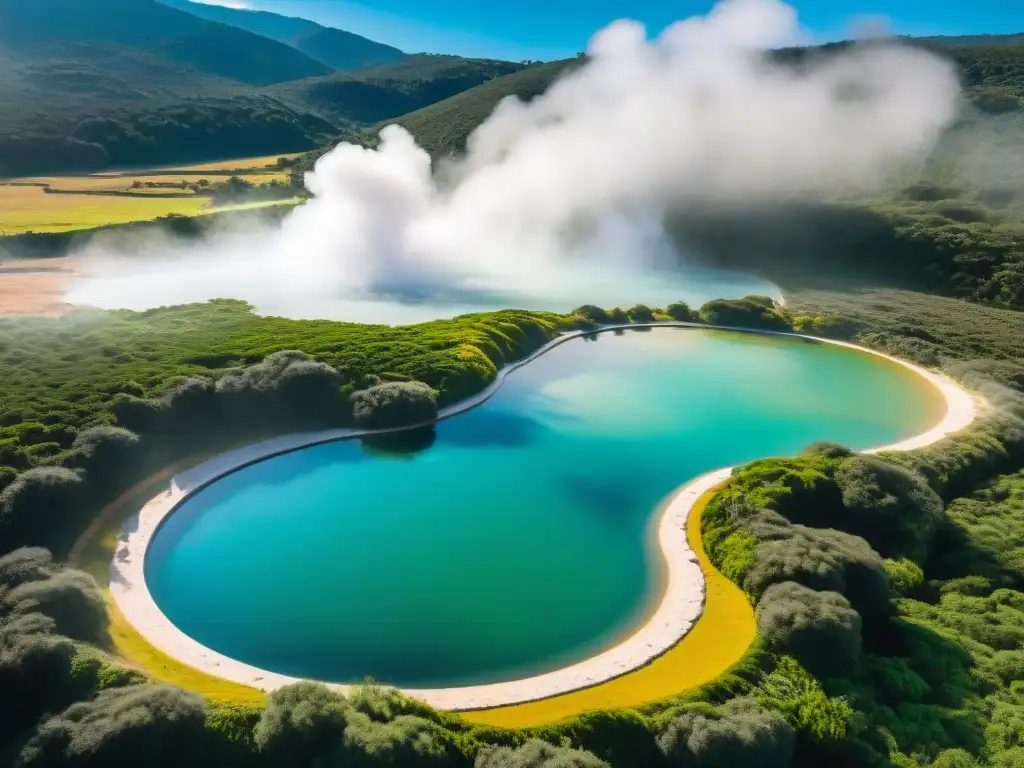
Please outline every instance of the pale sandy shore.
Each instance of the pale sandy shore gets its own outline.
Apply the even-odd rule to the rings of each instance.
[[[704,578],[686,535],[686,522],[697,498],[729,477],[732,466],[705,474],[681,486],[664,505],[655,531],[667,571],[662,599],[641,627],[623,641],[597,655],[555,671],[523,679],[487,685],[437,689],[405,689],[406,693],[443,710],[465,710],[504,706],[558,695],[601,683],[645,665],[672,647],[689,631],[702,613],[704,598]],[[147,503],[126,524],[110,567],[110,590],[119,610],[149,643],[183,663],[219,677],[269,691],[299,680],[264,670],[227,657],[201,645],[174,626],[152,599],[144,578],[145,553],[160,524],[184,499],[214,480],[258,460],[309,445],[367,434],[356,430],[335,430],[286,436],[225,453],[174,477],[168,490]],[[910,369],[935,386],[945,399],[946,413],[937,425],[920,435],[866,451],[911,450],[929,445],[970,425],[983,403],[946,377],[903,360],[842,342],[818,339],[823,342],[848,347],[885,358]],[[482,393],[441,413],[445,419],[482,403],[495,393],[508,373],[558,345],[583,334],[575,333],[560,337],[525,360],[502,371],[495,382]],[[709,329],[702,325],[675,323],[658,325]],[[344,692],[347,686],[331,685]]]

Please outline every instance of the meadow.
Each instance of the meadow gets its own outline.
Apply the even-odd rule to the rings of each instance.
[[[294,155],[246,158],[174,167],[160,167],[91,175],[37,176],[0,180],[0,237],[33,233],[59,233],[154,220],[169,216],[195,216],[217,211],[260,207],[254,203],[227,204],[223,201],[212,201],[207,194],[212,186],[236,178],[258,189],[267,185],[286,187],[291,180],[278,161],[288,162]],[[261,200],[259,206],[277,202]]]

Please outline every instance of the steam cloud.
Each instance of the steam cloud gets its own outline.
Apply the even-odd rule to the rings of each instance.
[[[591,39],[587,61],[530,103],[506,99],[468,141],[466,157],[432,172],[431,159],[402,127],[388,126],[376,150],[343,143],[322,158],[305,180],[313,198],[272,231],[221,233],[198,246],[171,242],[91,246],[88,254],[106,265],[71,288],[68,301],[111,307],[147,307],[226,296],[248,299],[263,309],[368,302],[391,298],[470,302],[498,294],[506,304],[563,309],[607,295],[609,282],[621,293],[628,282],[637,291],[652,290],[641,276],[678,261],[661,229],[665,211],[695,202],[822,194],[838,188],[877,189],[893,172],[920,164],[959,109],[959,87],[952,67],[930,53],[876,40],[802,68],[771,63],[764,51],[807,41],[793,9],[778,0],[723,0],[707,15],[675,23],[650,41],[642,24],[617,21]],[[122,261],[118,252],[141,248],[145,257]],[[655,296],[618,297],[608,302],[657,301]]]

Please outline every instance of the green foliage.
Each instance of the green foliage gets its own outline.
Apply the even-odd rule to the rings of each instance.
[[[42,723],[20,754],[19,766],[106,766],[136,764],[158,767],[196,764],[202,759],[204,738],[205,704],[200,697],[169,686],[134,685],[102,691],[92,700],[76,703]]]
[[[450,734],[434,722],[412,715],[400,715],[387,722],[377,721],[360,712],[350,711],[347,715],[347,723],[342,744],[328,757],[318,764],[326,766],[369,768],[414,768],[434,766],[469,766],[470,762],[458,751]]]
[[[492,746],[483,748],[475,760],[475,768],[609,768],[608,764],[591,753],[569,747],[555,746],[538,739],[531,739],[517,748]]]
[[[752,700],[734,699],[712,714],[688,710],[662,726],[657,736],[658,745],[670,765],[715,768],[742,768],[746,766],[764,768],[784,768],[792,763],[794,749],[794,729],[779,714],[762,708]]]
[[[279,688],[271,694],[254,732],[255,745],[275,764],[300,766],[309,765],[317,757],[328,753],[341,742],[347,723],[348,704],[344,697],[319,684],[304,682]]]
[[[419,425],[436,420],[438,414],[437,407],[437,392],[422,382],[388,382],[355,392],[352,396],[353,414],[356,425],[373,429]]]
[[[885,559],[884,566],[886,576],[893,592],[903,596],[909,596],[924,584],[924,573],[920,566],[912,560],[901,558],[897,560]]]
[[[759,633],[774,651],[793,656],[812,672],[824,678],[840,676],[854,672],[858,664],[861,651],[861,620],[859,614],[851,608],[849,601],[838,593],[813,590],[793,582],[782,582],[769,587],[758,602],[756,612]]]
[[[0,538],[8,548],[30,545],[46,545],[61,550],[70,544],[66,531],[75,530],[86,511],[86,491],[80,475],[69,469],[58,467],[40,467],[22,473],[0,493]]]
[[[699,320],[699,314],[693,310],[685,302],[675,302],[668,305],[665,309],[665,313],[674,320],[682,322],[691,322]]]
[[[839,525],[842,529],[862,536],[884,557],[908,557],[914,560],[924,561],[928,545],[942,517],[942,502],[921,476],[868,456],[856,456],[843,461],[835,473],[835,480],[842,494],[842,510],[845,518]]]
[[[764,301],[765,297],[748,296],[742,299],[718,299],[708,302],[701,307],[699,312],[701,319],[710,324],[725,326],[769,330],[788,331],[792,329],[791,322],[784,310],[775,306],[773,302],[767,306]]]
[[[48,550],[37,548],[22,548],[0,557],[0,620],[9,621],[25,615],[43,615],[53,622],[55,632],[82,640],[96,642],[104,639],[107,623],[105,600],[95,581],[89,574],[54,563]]]

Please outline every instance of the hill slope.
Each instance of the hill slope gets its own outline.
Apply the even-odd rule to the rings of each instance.
[[[420,54],[405,57],[398,62],[354,73],[341,73],[280,84],[267,88],[265,92],[298,109],[307,110],[327,120],[369,124],[397,117],[519,71],[524,65],[511,62],[485,59],[467,59],[455,56],[430,55]]]
[[[514,73],[494,79],[439,102],[404,115],[392,121],[405,127],[416,137],[418,142],[435,157],[462,152],[468,137],[491,113],[500,101],[511,95],[527,101],[543,93],[562,74],[578,63],[576,59],[530,65]],[[363,136],[368,143],[373,143],[378,126]]]
[[[282,43],[226,25],[202,19],[149,0],[0,0],[0,44],[26,59],[44,61],[57,57],[76,60],[82,43],[93,46],[93,53],[131,48],[144,61],[252,85],[261,85],[326,74],[331,71],[328,66]],[[126,80],[146,79],[146,72],[133,68],[123,72]]]
[[[265,11],[237,9],[182,0],[158,0],[164,4],[207,20],[227,24],[286,44],[340,71],[356,70],[396,61],[406,56],[401,50],[346,31],[324,26],[305,19],[285,16]]]

